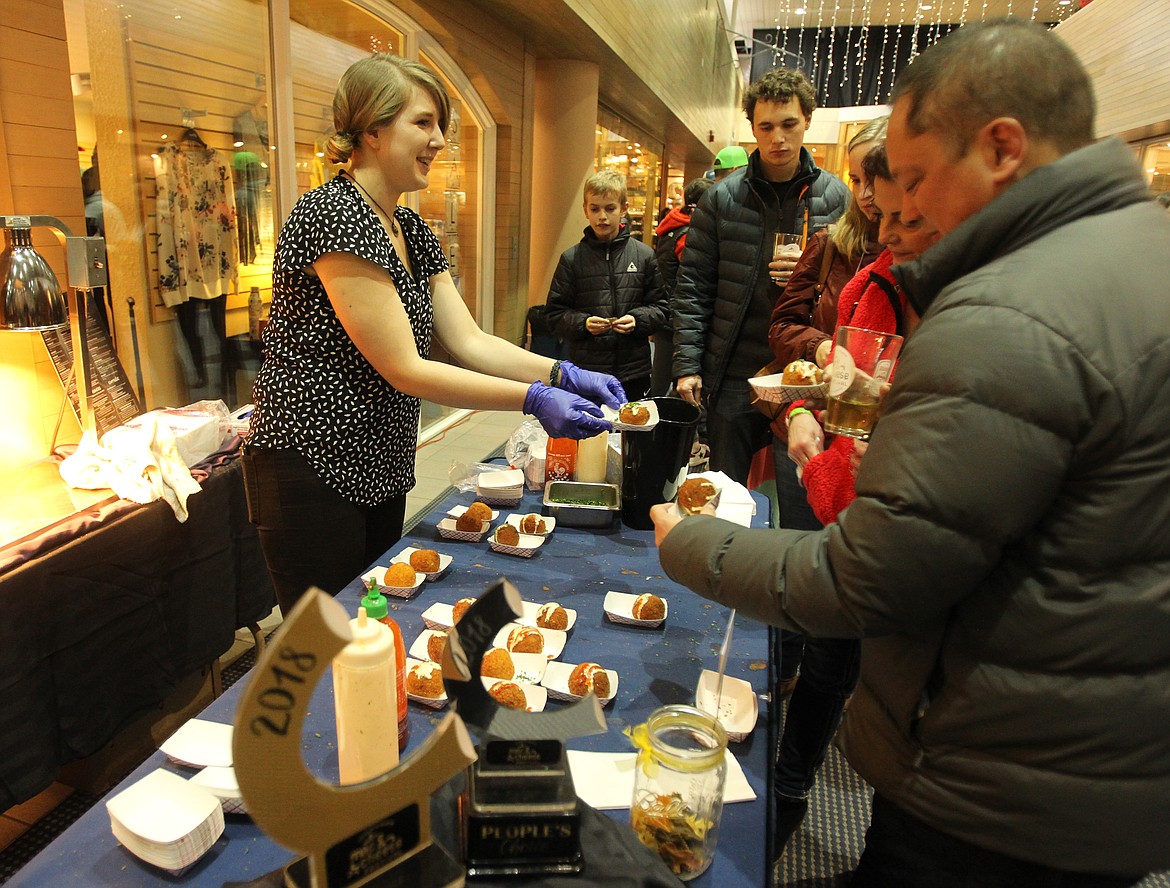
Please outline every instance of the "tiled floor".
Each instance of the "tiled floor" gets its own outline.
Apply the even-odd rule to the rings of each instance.
[[[519,412],[490,412],[474,411],[456,420],[443,430],[423,442],[416,453],[416,486],[407,499],[407,521],[425,508],[450,486],[449,471],[453,463],[474,464],[493,452],[504,443],[523,418]],[[55,782],[51,787],[27,802],[0,814],[0,850],[5,849],[74,791],[71,787]],[[252,634],[245,629],[238,631],[235,644],[220,660],[225,666],[253,646]],[[279,611],[275,611],[260,624],[265,634],[280,623]]]

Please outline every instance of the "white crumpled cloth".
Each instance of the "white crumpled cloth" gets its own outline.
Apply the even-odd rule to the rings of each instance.
[[[144,504],[163,498],[174,512],[179,522],[186,522],[188,515],[187,498],[202,489],[180,457],[172,430],[151,412],[140,417],[136,427],[122,427],[109,431],[99,442],[94,432],[85,432],[76,452],[64,460],[59,469],[61,476],[70,486],[88,489],[110,488],[121,497]]]

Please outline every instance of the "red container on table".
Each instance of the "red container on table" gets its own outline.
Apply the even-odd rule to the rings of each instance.
[[[545,481],[568,481],[574,479],[576,464],[578,442],[574,439],[568,438],[550,438],[547,444]]]

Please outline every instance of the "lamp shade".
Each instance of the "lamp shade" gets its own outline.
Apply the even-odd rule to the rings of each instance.
[[[66,299],[54,272],[32,246],[30,228],[13,226],[5,229],[6,245],[0,256],[0,297],[0,329],[26,331],[44,330],[68,325],[68,309]]]

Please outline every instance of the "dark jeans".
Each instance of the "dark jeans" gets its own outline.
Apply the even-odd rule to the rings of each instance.
[[[710,446],[711,470],[723,472],[739,483],[746,484],[754,454],[771,441],[770,423],[766,417],[751,406],[752,390],[746,379],[725,379],[716,397],[707,402],[707,442]]]
[[[840,721],[846,700],[856,687],[860,666],[860,642],[854,639],[829,639],[808,637],[781,629],[778,645],[774,643],[775,673],[783,679],[799,673],[800,677],[789,701],[778,751],[775,774],[775,792],[790,798],[804,798],[811,789]],[[795,474],[795,464],[788,458],[785,444],[777,442],[774,452],[780,528],[816,531],[822,527],[809,506],[805,492]]]
[[[874,795],[871,823],[866,833],[865,848],[850,885],[854,888],[1125,888],[1138,882],[1143,876],[1110,876],[1064,871],[1021,860],[984,849],[942,832],[911,816],[880,795]]]
[[[262,549],[282,613],[286,615],[309,586],[317,586],[330,595],[335,595],[384,553],[402,536],[406,498],[405,494],[374,506],[353,504],[326,484],[297,451],[246,447],[242,457],[250,520],[257,528]]]
[[[651,375],[645,375],[633,378],[618,380],[620,381],[629,401],[638,400],[651,396],[649,392],[651,385]]]
[[[672,371],[673,351],[673,330],[659,330],[652,335],[652,366],[651,397],[657,397],[668,396],[674,394]]]

